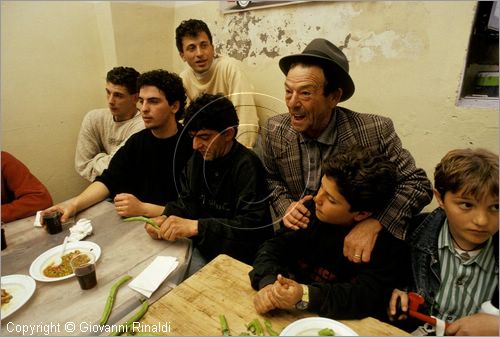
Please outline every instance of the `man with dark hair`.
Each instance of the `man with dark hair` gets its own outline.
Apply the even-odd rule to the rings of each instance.
[[[152,238],[172,241],[185,237],[192,239],[195,247],[188,275],[192,274],[217,255],[223,253],[247,263],[252,263],[255,253],[262,242],[273,235],[273,231],[267,199],[264,168],[258,157],[250,150],[241,145],[235,138],[237,133],[238,119],[235,109],[230,100],[222,95],[204,94],[192,102],[187,111],[184,123],[186,132],[192,137],[192,146],[195,151],[184,169],[181,179],[181,190],[179,199],[166,205],[162,216],[154,219],[162,227],[158,230],[146,223],[145,228]]]
[[[323,164],[323,174],[319,190],[314,198],[314,207],[310,206],[311,220],[307,228],[299,231],[282,230],[276,237],[265,242],[258,251],[250,276],[252,287],[258,291],[254,299],[255,310],[259,313],[264,313],[274,309],[290,309],[294,308],[311,311],[321,316],[337,319],[354,319],[369,316],[380,318],[385,317],[385,309],[388,296],[399,279],[401,269],[408,261],[408,252],[404,242],[396,238],[383,228],[373,249],[371,262],[359,265],[351,261],[343,255],[343,240],[353,226],[383,209],[393,197],[396,190],[397,182],[396,164],[392,163],[386,156],[361,148],[347,148],[346,150],[328,158]]]
[[[179,175],[192,153],[189,136],[182,132],[182,127],[177,121],[183,117],[186,98],[181,78],[177,75],[163,70],[153,70],[140,75],[137,81],[142,118],[146,129],[133,134],[113,157],[108,168],[78,196],[49,209],[60,209],[63,213],[61,220],[64,221],[78,212],[91,206],[103,200],[109,196],[114,198],[115,207],[118,214],[125,217],[142,215],[150,217],[161,216],[165,203],[177,199],[178,193],[177,188]]]
[[[272,194],[271,204],[279,217],[283,219],[284,226],[296,230],[307,227],[310,213],[303,204],[315,194],[319,187],[322,175],[321,164],[327,157],[355,144],[376,151],[380,151],[397,164],[397,192],[384,209],[357,223],[346,237],[344,245],[344,253],[350,260],[358,263],[370,261],[371,252],[381,229],[385,228],[399,239],[405,239],[409,226],[409,219],[431,201],[432,195],[431,185],[424,170],[416,167],[414,159],[408,150],[404,149],[391,120],[386,117],[363,113],[358,113],[339,106],[338,103],[348,99],[354,94],[354,83],[349,74],[349,65],[346,57],[341,50],[329,41],[324,39],[314,39],[306,47],[302,53],[284,57],[279,61],[280,68],[286,76],[285,85],[285,100],[290,113],[275,116],[269,119],[265,129],[264,164],[268,173],[268,187]]]
[[[139,74],[133,67],[116,67],[107,72],[106,83],[106,89],[108,108],[91,110],[84,117],[80,130],[75,155],[75,168],[80,175],[91,182],[107,168],[112,157],[131,135],[143,129],[144,125],[139,111],[136,106],[138,98],[137,81]]]
[[[211,32],[205,22],[194,19],[190,19],[181,22],[176,31],[176,45],[182,59],[190,66],[180,73],[183,80],[188,98],[192,101],[201,94],[206,93],[212,94],[221,93],[229,97],[236,109],[239,119],[240,130],[238,140],[242,144],[250,148],[254,147],[258,136],[259,121],[253,97],[253,88],[249,81],[243,73],[236,61],[228,57],[215,55]]]

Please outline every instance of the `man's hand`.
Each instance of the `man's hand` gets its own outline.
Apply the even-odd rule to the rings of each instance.
[[[345,256],[352,262],[357,263],[365,262],[366,263],[370,261],[372,251],[376,241],[378,234],[382,228],[382,226],[379,221],[373,218],[367,218],[354,226],[345,238],[343,251]]]
[[[403,320],[407,318],[408,304],[408,294],[405,292],[398,289],[394,289],[392,293],[391,298],[389,304],[388,310],[389,321],[399,320]],[[402,314],[396,316],[398,313],[397,302],[398,304],[398,298],[400,303]]]
[[[303,293],[303,289],[301,285],[292,279],[286,278],[279,274],[273,286],[272,290],[273,300],[277,308],[284,309],[290,309],[294,308],[297,303],[301,300]]]
[[[499,317],[497,316],[484,313],[477,313],[470,316],[466,316],[459,319],[449,325],[445,331],[445,335],[457,335],[462,336],[467,335],[471,335],[498,336],[499,330]]]
[[[295,230],[302,228],[304,229],[307,228],[311,214],[310,211],[303,205],[307,201],[312,200],[313,196],[307,195],[301,199],[297,202],[292,202],[287,209],[283,218],[283,222],[286,227]]]
[[[253,301],[256,312],[260,314],[263,314],[267,312],[276,308],[276,303],[273,302],[273,297],[272,292],[273,284],[270,284],[264,287],[265,288],[260,289],[254,297]]]
[[[61,222],[63,223],[67,221],[77,213],[77,208],[74,203],[73,200],[68,200],[70,201],[66,202],[52,206],[42,211],[41,218],[43,218],[43,215],[46,213],[58,212],[61,213]]]
[[[176,216],[171,215],[163,222],[160,228],[160,236],[165,240],[170,241],[174,241],[179,238],[185,237],[187,238],[198,234],[198,221],[196,220],[187,219]]]
[[[133,195],[128,193],[120,193],[115,196],[114,200],[115,208],[118,214],[123,217],[127,217],[141,215],[145,213],[143,210],[143,203]]]
[[[147,223],[144,223],[144,227],[147,232],[151,237],[152,238],[156,240],[161,239],[161,236],[160,231],[151,225]],[[161,227],[161,225],[167,218],[166,216],[162,215],[163,216],[156,217],[152,219],[150,220],[152,220]]]

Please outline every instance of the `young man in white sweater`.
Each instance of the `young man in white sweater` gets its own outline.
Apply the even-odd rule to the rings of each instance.
[[[189,100],[192,101],[203,93],[214,94],[222,93],[231,100],[236,109],[240,123],[239,127],[238,141],[249,148],[255,148],[259,129],[259,120],[253,97],[253,87],[234,59],[224,56],[216,56],[211,33],[205,22],[194,19],[182,21],[176,29],[176,45],[181,58],[190,66],[180,73]]]
[[[108,108],[97,109],[89,111],[84,117],[79,134],[75,156],[75,170],[83,177],[91,182],[107,168],[113,156],[131,135],[145,128],[144,124],[137,106],[138,98],[137,79],[140,74],[132,67],[115,67],[107,73],[106,82],[106,89]]]

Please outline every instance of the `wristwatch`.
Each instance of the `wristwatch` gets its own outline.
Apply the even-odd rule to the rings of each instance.
[[[302,310],[306,310],[308,308],[309,302],[309,290],[307,285],[301,284],[303,291],[302,297],[300,301],[295,304],[296,309]]]

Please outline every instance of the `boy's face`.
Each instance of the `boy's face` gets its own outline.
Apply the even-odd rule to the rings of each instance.
[[[463,196],[460,192],[456,193],[448,192],[445,193],[444,199],[435,191],[436,196],[439,204],[446,214],[448,221],[451,234],[461,248],[468,250],[475,248],[489,239],[494,234],[498,231],[499,227],[498,197],[489,196],[478,200],[472,197]]]
[[[203,73],[207,71],[213,63],[214,57],[214,48],[209,39],[208,35],[204,32],[200,32],[196,37],[186,36],[182,37],[182,48],[183,50],[180,54],[181,58],[197,73]]]
[[[121,85],[117,85],[107,81],[106,86],[106,91],[108,106],[116,122],[119,122],[127,120],[131,118],[135,115],[137,111],[138,94],[130,94],[125,86]]]
[[[314,198],[316,210],[316,217],[322,222],[344,226],[350,226],[356,223],[359,212],[350,212],[350,205],[342,195],[338,191],[336,181],[333,179],[323,176],[321,180],[321,185],[318,192]]]
[[[139,100],[140,108],[145,127],[159,134],[166,130],[168,130],[171,125],[176,123],[175,114],[178,109],[178,101],[171,105],[166,98],[163,92],[155,86],[144,86],[140,88],[139,95]]]

